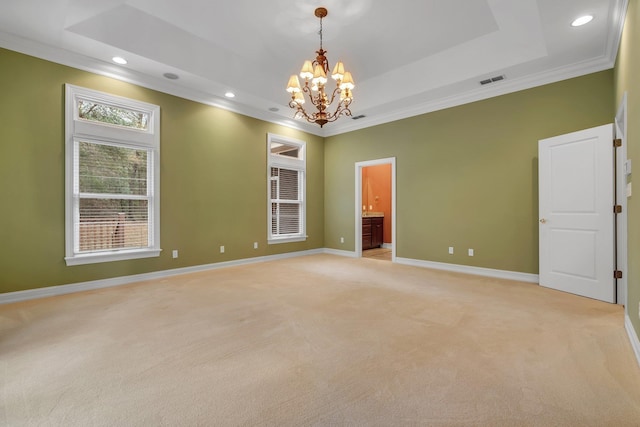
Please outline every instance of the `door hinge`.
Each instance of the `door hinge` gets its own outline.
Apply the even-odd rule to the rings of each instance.
[[[622,139],[614,139],[613,142],[614,147],[621,147],[622,145]]]
[[[619,279],[623,278],[623,275],[622,271],[618,270],[614,270],[614,277],[615,279]]]
[[[616,213],[617,214],[622,213],[622,206],[620,205],[614,205],[613,209],[614,213]]]

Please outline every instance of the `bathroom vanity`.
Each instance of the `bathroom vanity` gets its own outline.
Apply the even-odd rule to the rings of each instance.
[[[363,215],[362,220],[362,250],[380,247],[383,243],[383,224],[384,214],[368,213]]]

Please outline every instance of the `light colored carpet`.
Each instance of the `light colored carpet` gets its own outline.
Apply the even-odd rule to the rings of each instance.
[[[529,284],[434,271],[372,260],[318,255],[173,277],[163,280],[0,306],[0,424],[11,426],[170,426],[253,425],[288,426],[316,425],[389,426],[396,425],[467,426],[640,426],[640,371],[624,330],[622,308]]]

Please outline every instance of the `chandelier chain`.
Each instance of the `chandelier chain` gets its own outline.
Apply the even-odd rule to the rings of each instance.
[[[319,32],[320,42],[320,50],[323,50],[323,29],[322,22],[323,18],[321,16],[320,18],[320,28]]]

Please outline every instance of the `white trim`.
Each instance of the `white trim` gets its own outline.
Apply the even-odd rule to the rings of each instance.
[[[177,85],[168,81],[98,60],[64,49],[31,40],[12,34],[0,31],[0,47],[8,49],[93,73],[105,76],[190,100],[252,117],[282,126],[299,130],[323,137],[328,137],[389,122],[444,109],[552,83],[609,69],[614,66],[626,15],[628,0],[616,0],[612,8],[610,32],[607,36],[606,50],[603,56],[590,60],[567,65],[551,70],[507,81],[495,86],[489,85],[478,90],[445,98],[437,99],[389,113],[372,113],[372,117],[358,120],[350,120],[344,119],[327,128],[319,128],[313,124],[283,117],[245,104],[233,103],[216,94],[208,93],[204,90],[193,89]],[[367,116],[368,111],[359,111]]]
[[[329,248],[324,248],[324,253],[327,254],[335,255],[345,257],[354,258],[358,258],[358,256],[356,252],[355,251],[351,251],[341,250]]]
[[[65,257],[66,266],[155,257],[159,256],[161,251],[160,242],[160,107],[153,104],[73,85],[66,83],[65,88]],[[78,222],[78,198],[80,194],[76,179],[78,171],[77,146],[80,140],[96,144],[107,144],[132,149],[138,147],[149,152],[147,175],[147,194],[138,199],[149,200],[149,209],[148,222],[149,230],[148,247],[140,249],[129,249],[83,253],[78,250],[79,227]],[[149,115],[148,129],[142,130],[110,125],[104,123],[79,119],[78,108],[78,100],[87,100],[94,102],[145,113]]]
[[[613,20],[610,26],[611,30],[608,35],[605,57],[610,59],[614,65],[617,57],[624,27],[629,0],[614,0],[611,9],[610,18]]]
[[[288,243],[301,242],[305,241],[309,237],[306,235],[303,236],[288,237],[268,238],[268,241],[267,239],[268,244],[277,244]]]
[[[85,282],[39,288],[0,294],[0,304],[5,304],[34,299],[62,295],[72,293],[130,284],[142,281],[165,278],[173,276],[197,272],[213,270],[229,267],[270,261],[324,253],[324,249],[314,249],[310,250],[263,256],[188,267],[153,272]]]
[[[392,249],[393,247],[394,246],[390,243],[383,243],[381,246],[382,248],[387,249]]]
[[[162,249],[134,249],[130,250],[110,251],[81,254],[69,257],[65,257],[65,261],[67,266],[83,265],[88,264],[108,262],[156,257],[160,256]]]
[[[628,219],[626,189],[627,177],[624,170],[624,166],[627,159],[627,140],[626,136],[627,130],[627,92],[624,92],[623,96],[617,111],[615,119],[615,126],[616,138],[622,139],[622,146],[614,149],[616,150],[616,177],[615,175],[617,195],[616,196],[617,203],[622,207],[622,212],[617,215],[617,231],[616,240],[617,270],[623,271],[623,277],[617,280],[617,303],[625,307],[625,313],[628,314],[629,310],[627,303],[628,287]]]
[[[627,332],[630,342],[638,363],[640,366],[640,341],[633,325],[628,315],[625,315],[625,328]]]
[[[355,164],[355,253],[357,257],[362,257],[362,213],[361,209],[362,193],[362,167],[391,164],[391,212],[392,240],[391,244],[392,254],[391,261],[396,262],[396,225],[397,221],[396,200],[397,195],[396,188],[396,157],[389,157],[380,159],[357,162]]]
[[[158,78],[120,66],[88,57],[84,55],[54,46],[32,40],[13,34],[0,31],[0,47],[17,52],[99,75],[114,79],[200,103],[255,118],[289,128],[299,130],[319,136],[323,136],[323,130],[316,125],[282,116],[245,104],[240,104],[228,100],[219,95],[203,90],[184,87],[162,78]]]
[[[267,244],[275,244],[306,241],[307,237],[306,230],[306,200],[307,202],[306,188],[307,184],[306,171],[307,162],[306,141],[272,133],[267,133],[266,144],[267,155],[266,184],[267,190],[266,194],[267,198]],[[299,196],[301,208],[301,214],[300,223],[301,229],[299,233],[288,235],[272,235],[272,211],[271,184],[272,180],[271,173],[271,168],[282,168],[292,170],[299,172],[299,192]],[[275,143],[299,148],[299,158],[291,158],[275,155],[271,153],[271,145]]]
[[[604,57],[595,59],[578,63],[510,80],[506,80],[495,86],[489,85],[459,94],[452,95],[447,97],[430,100],[421,104],[413,104],[401,109],[394,109],[387,112],[381,111],[370,112],[366,111],[359,111],[360,114],[372,116],[356,120],[338,122],[325,130],[324,137],[328,137],[421,115],[491,98],[562,81],[610,69],[614,67],[615,57],[611,59]]]
[[[447,271],[489,277],[525,282],[539,284],[539,276],[536,274],[509,271],[463,265],[445,263],[405,258],[397,257],[396,262],[400,264]]]

